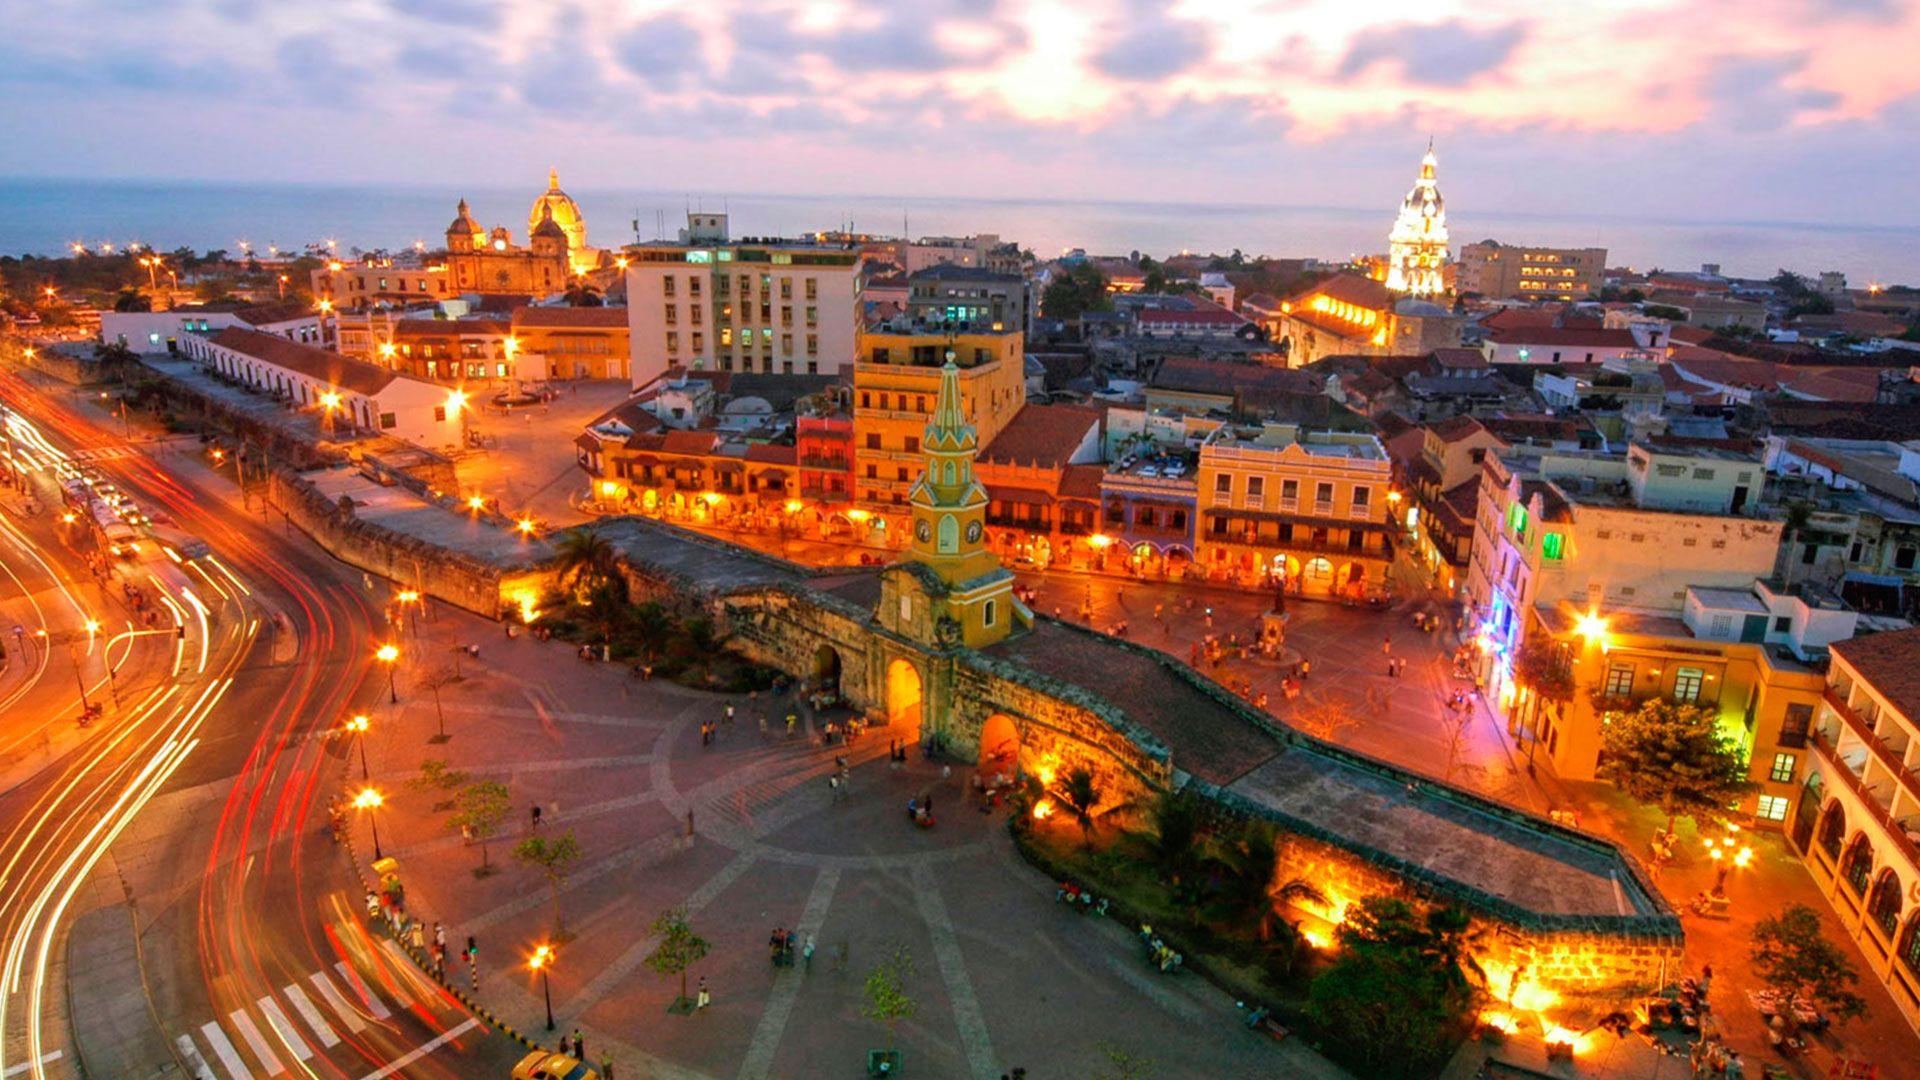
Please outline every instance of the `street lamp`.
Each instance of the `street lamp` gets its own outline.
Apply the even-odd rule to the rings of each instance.
[[[363,770],[363,781],[370,779],[364,742],[366,734],[370,726],[370,718],[363,714],[352,717],[345,725],[346,730],[354,734]]]
[[[322,407],[326,431],[330,435],[335,432],[334,411],[339,408],[342,399],[339,393],[332,391],[328,391],[320,394],[319,401]]]
[[[403,606],[402,611],[406,610],[403,605],[413,605],[421,603],[422,595],[418,590],[404,590],[397,593],[394,598],[397,603]],[[418,633],[419,617],[417,612],[412,620],[413,634],[417,639]]]
[[[390,643],[380,646],[376,653],[376,658],[387,665],[389,671],[390,703],[398,703],[395,681],[395,672],[399,655],[399,650],[396,645]]]
[[[1710,857],[1716,866],[1716,881],[1712,891],[1713,896],[1721,898],[1726,897],[1725,886],[1731,868],[1745,868],[1754,856],[1751,847],[1742,846],[1735,850],[1737,826],[1728,822],[1726,837],[1711,838],[1706,841]]]
[[[370,787],[365,787],[352,799],[352,805],[357,809],[366,810],[374,846],[375,862],[382,861],[383,855],[377,825],[377,811],[383,803],[383,799],[378,791]]]
[[[529,970],[538,973],[541,979],[546,1010],[546,1027],[548,1031],[554,1030],[556,1025],[553,1014],[548,971],[553,961],[555,951],[548,945],[543,944],[537,947],[528,960]]]
[[[466,501],[468,508],[477,512],[484,510],[486,502],[485,497],[479,494],[469,495]]]
[[[530,539],[535,529],[535,523],[531,517],[521,517],[516,523],[515,527],[523,536]]]

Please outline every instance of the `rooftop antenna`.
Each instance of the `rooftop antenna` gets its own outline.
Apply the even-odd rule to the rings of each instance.
[[[903,224],[902,235],[903,240],[910,240],[911,234],[909,224],[909,218],[907,209],[903,206],[902,215]]]

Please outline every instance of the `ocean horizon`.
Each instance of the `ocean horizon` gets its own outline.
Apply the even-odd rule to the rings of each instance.
[[[589,243],[603,247],[673,235],[689,209],[729,212],[735,236],[790,235],[840,227],[890,235],[999,235],[1049,257],[1076,246],[1096,254],[1207,252],[1330,259],[1382,251],[1395,206],[1375,208],[987,197],[812,196],[757,193],[689,194],[642,189],[568,188],[586,215]],[[74,242],[237,250],[244,239],[260,254],[334,240],[340,252],[439,244],[461,198],[467,198],[483,225],[505,224],[524,240],[528,210],[541,185],[374,185],[0,177],[0,255],[60,255]],[[1782,266],[1808,274],[1840,269],[1852,283],[1920,284],[1920,227],[1788,222],[1688,221],[1479,211],[1455,202],[1448,209],[1454,246],[1489,238],[1512,244],[1608,248],[1610,266],[1691,270],[1716,262],[1730,275],[1766,278]]]

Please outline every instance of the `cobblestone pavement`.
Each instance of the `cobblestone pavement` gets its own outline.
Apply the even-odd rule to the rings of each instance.
[[[584,1029],[590,1057],[611,1051],[623,1075],[763,1077],[855,1074],[867,1049],[885,1046],[884,1029],[859,1015],[865,974],[898,945],[912,954],[918,1014],[899,1029],[911,1075],[992,1079],[1019,1065],[1035,1077],[1090,1076],[1104,1064],[1103,1042],[1156,1061],[1156,1076],[1342,1076],[1301,1044],[1276,1045],[1238,1027],[1233,1002],[1194,975],[1162,976],[1147,965],[1123,926],[1073,914],[1054,903],[1052,885],[1013,853],[1001,819],[967,804],[968,771],[921,760],[891,766],[886,728],[874,728],[850,750],[783,734],[786,704],[702,693],[575,659],[566,645],[504,638],[497,626],[443,611],[424,626],[399,675],[402,703],[376,716],[368,747],[376,781],[390,796],[380,824],[386,852],[397,859],[416,915],[445,922],[454,949],[473,933],[481,948],[480,998],[521,1031],[544,1031],[543,1004],[522,960],[554,931],[555,904],[538,873],[506,854],[530,830],[531,806],[540,805],[543,831],[575,830],[584,855],[556,892],[566,931],[551,978],[559,1030]],[[509,786],[516,811],[488,853],[497,873],[474,877],[482,856],[446,827],[441,795],[407,786],[428,757]],[[713,950],[689,975],[708,984],[713,1005],[689,1017],[666,1012],[678,984],[646,967],[655,916],[680,904]],[[455,644],[473,641],[482,651],[436,704],[413,680]],[[776,925],[818,942],[811,969],[773,969],[766,942]],[[932,794],[939,825],[924,831],[907,821],[907,799]],[[837,798],[827,784],[837,753],[853,757],[850,788]],[[721,722],[716,744],[702,746],[701,722]],[[430,743],[442,712],[451,740]],[[731,724],[721,719],[729,701],[740,711]]]

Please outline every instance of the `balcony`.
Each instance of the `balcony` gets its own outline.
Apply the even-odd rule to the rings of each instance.
[[[1841,700],[1828,688],[1823,694],[1824,701],[1844,723],[1847,729],[1865,745],[1886,770],[1894,776],[1912,799],[1920,803],[1920,780],[1904,762],[1902,753],[1877,735],[1863,718]]]
[[[1875,799],[1861,778],[1841,760],[1831,741],[1821,731],[1814,731],[1810,740],[1817,754],[1828,766],[1827,772],[1841,779],[1854,796],[1861,809],[1878,824],[1891,842],[1903,855],[1911,866],[1920,867],[1920,846],[1907,826],[1894,819],[1890,812]]]
[[[851,466],[851,459],[844,457],[834,457],[806,454],[798,456],[798,463],[801,467],[843,472],[848,470]]]

